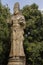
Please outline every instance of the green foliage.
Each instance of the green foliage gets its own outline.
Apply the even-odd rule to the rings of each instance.
[[[31,5],[29,6],[30,5],[25,5],[27,6],[23,7],[22,12],[25,18],[26,22],[26,29],[24,30],[25,32],[24,38],[25,36],[24,44],[25,54],[26,52],[27,65],[29,64],[34,65],[43,65],[43,55],[42,57],[43,51],[43,17],[40,11],[39,9],[38,11],[38,7],[35,3]]]
[[[9,48],[9,30],[7,22],[7,19],[10,18],[10,13],[9,8],[4,6],[0,3],[0,65],[4,65],[5,61],[8,56]],[[7,54],[6,55],[6,53],[7,53]]]

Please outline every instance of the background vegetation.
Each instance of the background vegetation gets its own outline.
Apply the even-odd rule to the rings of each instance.
[[[26,20],[26,24],[25,35],[24,34],[25,38],[24,43],[24,48],[26,56],[27,61],[27,65],[43,65],[43,16],[40,10],[38,10],[38,5],[34,3],[35,4],[29,5],[31,6],[27,5],[24,7],[23,6],[22,12]]]
[[[24,49],[26,56],[26,61],[27,65],[43,65],[43,15],[39,9],[38,11],[38,5],[34,3],[35,4],[29,5],[27,5],[22,8],[22,10],[21,10],[25,18],[26,22],[26,27],[24,31],[25,32],[24,37],[25,37],[24,44]],[[9,54],[10,48],[9,50],[10,46],[10,42],[9,39],[10,41],[10,37],[9,32],[10,34],[9,30],[9,26],[7,22],[8,19],[10,18],[11,14],[9,9],[7,5],[7,7],[2,5],[0,2],[0,65],[6,65],[7,61],[6,57],[7,59]]]
[[[9,37],[9,32],[10,34],[9,29],[7,22],[7,20],[10,16],[10,12],[8,6],[7,7],[3,6],[0,2],[0,65],[6,65],[7,61],[6,57],[7,59],[8,57],[9,47],[10,45],[9,40],[10,38]]]

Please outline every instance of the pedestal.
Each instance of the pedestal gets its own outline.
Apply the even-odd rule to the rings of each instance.
[[[11,57],[13,58],[9,58],[9,60],[8,65],[25,65],[25,63],[26,65],[25,60],[26,62],[25,57]]]

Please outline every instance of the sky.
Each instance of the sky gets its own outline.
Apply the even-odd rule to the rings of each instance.
[[[24,8],[22,7],[26,5],[32,5],[30,4],[36,3],[39,7],[39,9],[43,10],[43,0],[1,0],[2,4],[4,5],[8,4],[9,9],[10,7],[11,14],[13,12],[13,8],[15,3],[18,2],[20,3],[20,8]]]

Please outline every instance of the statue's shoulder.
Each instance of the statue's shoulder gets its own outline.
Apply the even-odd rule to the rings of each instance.
[[[12,13],[11,18],[11,20],[14,20],[15,17]]]
[[[14,19],[14,15],[11,15],[10,19],[7,21],[9,24],[13,24],[12,23]]]

